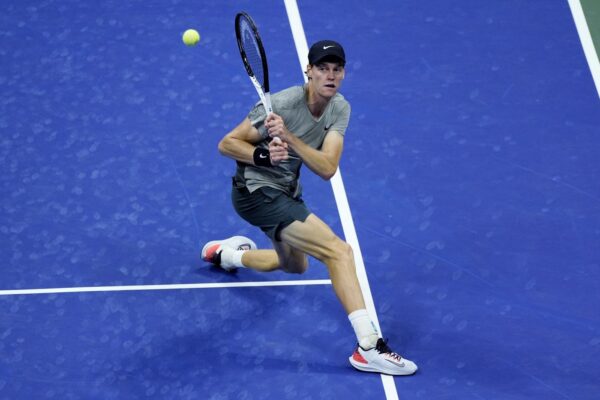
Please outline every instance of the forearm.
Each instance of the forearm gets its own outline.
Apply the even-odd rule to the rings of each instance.
[[[300,157],[304,164],[316,174],[326,180],[331,179],[337,170],[343,146],[343,136],[334,131],[329,131],[326,135],[322,144],[319,150],[312,147],[307,144],[294,134],[287,129],[281,116],[272,113],[267,117],[265,125],[270,136],[279,139]]]
[[[302,160],[305,165],[312,171],[323,179],[327,180],[331,179],[337,170],[338,166],[337,162],[333,161],[329,155],[319,150],[312,148],[293,134],[288,137],[288,145]]]
[[[254,164],[253,155],[256,147],[252,144],[242,140],[230,137],[225,137],[219,144],[218,148],[220,153],[225,156],[232,159],[248,164]]]

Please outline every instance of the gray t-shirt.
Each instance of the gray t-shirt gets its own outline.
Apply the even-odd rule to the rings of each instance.
[[[311,114],[306,102],[306,86],[295,86],[276,93],[272,95],[272,102],[273,112],[281,116],[287,129],[312,148],[320,149],[326,136],[329,131],[335,131],[344,136],[349,122],[350,112],[350,105],[341,94],[337,93],[329,102],[321,117],[317,119]],[[271,187],[280,190],[294,197],[300,197],[301,189],[298,179],[302,160],[290,149],[288,159],[273,167],[260,167],[238,162],[236,181],[246,186],[250,192],[264,186]],[[256,145],[267,149],[270,138],[264,124],[266,116],[264,106],[259,101],[248,115],[253,126],[257,128],[264,140]]]

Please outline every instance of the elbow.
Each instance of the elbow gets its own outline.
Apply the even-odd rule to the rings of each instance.
[[[225,155],[227,154],[227,138],[223,138],[218,144],[218,150],[220,154]]]
[[[327,181],[331,180],[337,171],[337,168],[333,169],[330,169],[326,171],[324,171],[321,175],[322,179],[326,180]]]

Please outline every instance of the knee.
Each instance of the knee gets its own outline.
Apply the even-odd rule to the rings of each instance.
[[[330,244],[328,254],[325,261],[327,265],[349,265],[354,266],[354,260],[352,247],[348,243],[338,238]]]

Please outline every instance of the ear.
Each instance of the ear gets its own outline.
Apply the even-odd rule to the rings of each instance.
[[[308,78],[312,78],[312,65],[308,64],[306,68],[306,74]]]

